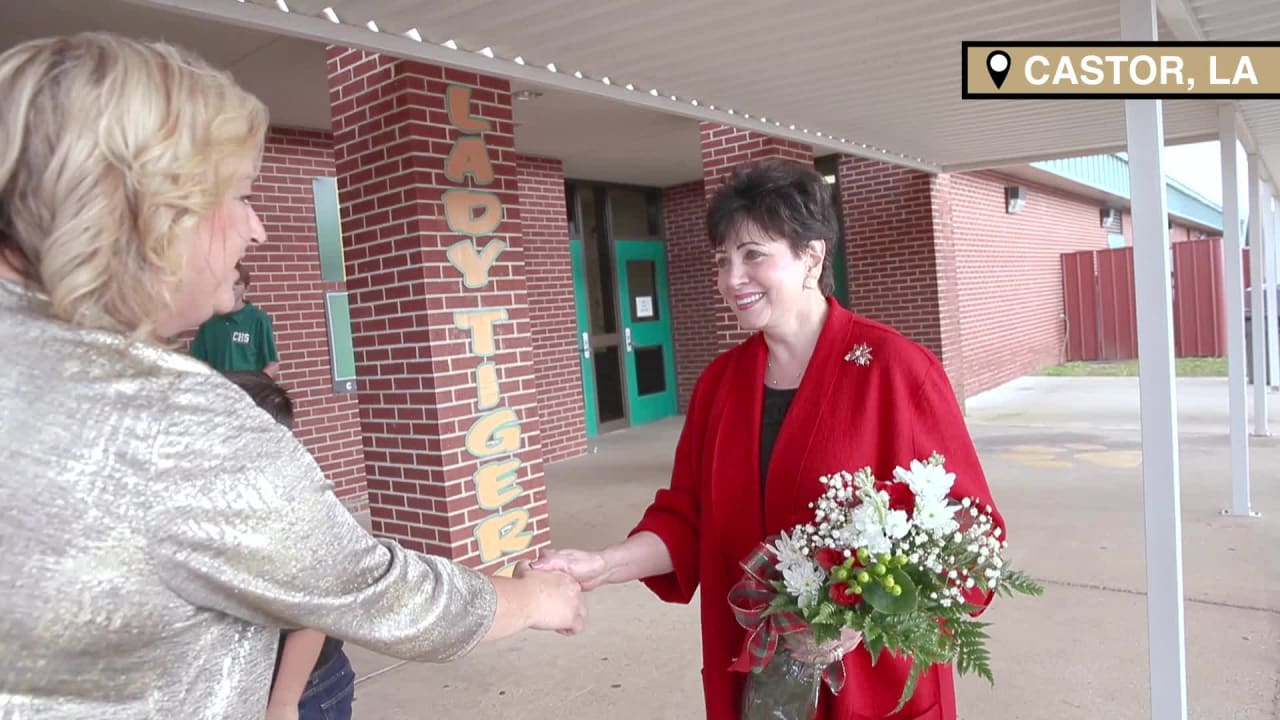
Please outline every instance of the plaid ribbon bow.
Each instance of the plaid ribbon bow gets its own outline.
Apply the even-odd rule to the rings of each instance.
[[[742,564],[745,576],[729,590],[728,600],[737,621],[747,632],[742,651],[729,670],[744,672],[758,672],[766,667],[774,655],[783,636],[808,630],[809,626],[798,613],[787,611],[767,612],[778,593],[773,584],[782,580],[782,575],[777,566],[777,558],[774,550],[767,542],[760,544]],[[821,675],[833,692],[839,692],[845,681],[844,662],[836,661],[827,666]]]

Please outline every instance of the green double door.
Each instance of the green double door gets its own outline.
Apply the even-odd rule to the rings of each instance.
[[[677,409],[674,352],[665,247],[660,239],[614,239],[608,243],[607,232],[592,249],[579,237],[571,240],[577,310],[578,355],[582,372],[583,395],[588,435],[644,424],[675,414]]]

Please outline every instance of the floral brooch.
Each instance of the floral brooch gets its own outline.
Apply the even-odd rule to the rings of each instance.
[[[865,366],[869,365],[872,359],[871,349],[869,345],[864,342],[853,347],[844,357],[844,361],[852,362],[860,366]]]

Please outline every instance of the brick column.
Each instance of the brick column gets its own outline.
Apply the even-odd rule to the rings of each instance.
[[[959,397],[963,398],[963,360],[961,348],[954,238],[951,217],[949,178],[875,160],[844,155],[839,162],[839,180],[846,238],[851,310],[857,313],[891,326],[934,352],[942,360]]]
[[[665,189],[663,193],[663,221],[667,258],[672,316],[672,326],[676,360],[679,412],[685,413],[695,383],[702,370],[721,352],[714,328],[717,322],[716,308],[718,293],[711,251],[708,245],[706,227],[706,196],[703,182],[698,180]]]
[[[537,369],[536,380],[538,409],[545,463],[583,455],[587,448],[579,347],[576,329],[576,314],[572,262],[569,242],[563,165],[559,160],[516,155],[519,186],[519,199],[525,256],[534,362]]]
[[[334,46],[326,51],[341,206],[367,472],[374,531],[415,550],[447,556],[473,566],[502,572],[549,540],[522,248],[508,81]]]

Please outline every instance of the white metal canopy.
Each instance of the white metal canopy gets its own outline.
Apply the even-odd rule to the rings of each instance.
[[[686,116],[760,129],[838,151],[880,157],[931,171],[951,171],[1124,149],[1125,117],[1122,101],[964,101],[960,95],[960,42],[966,40],[1120,40],[1120,5],[1114,0],[965,0],[944,4],[931,0],[900,0],[890,5],[823,0],[794,5],[781,0],[654,2],[647,0],[474,0],[467,2],[408,0],[132,0],[144,4],[308,38],[400,54],[600,96]],[[1269,41],[1280,36],[1280,3],[1270,0],[1159,0],[1161,39]],[[1245,146],[1262,154],[1264,179],[1280,166],[1280,101],[1237,102]],[[1162,102],[1166,143],[1212,140],[1218,136],[1218,101],[1192,100]]]

